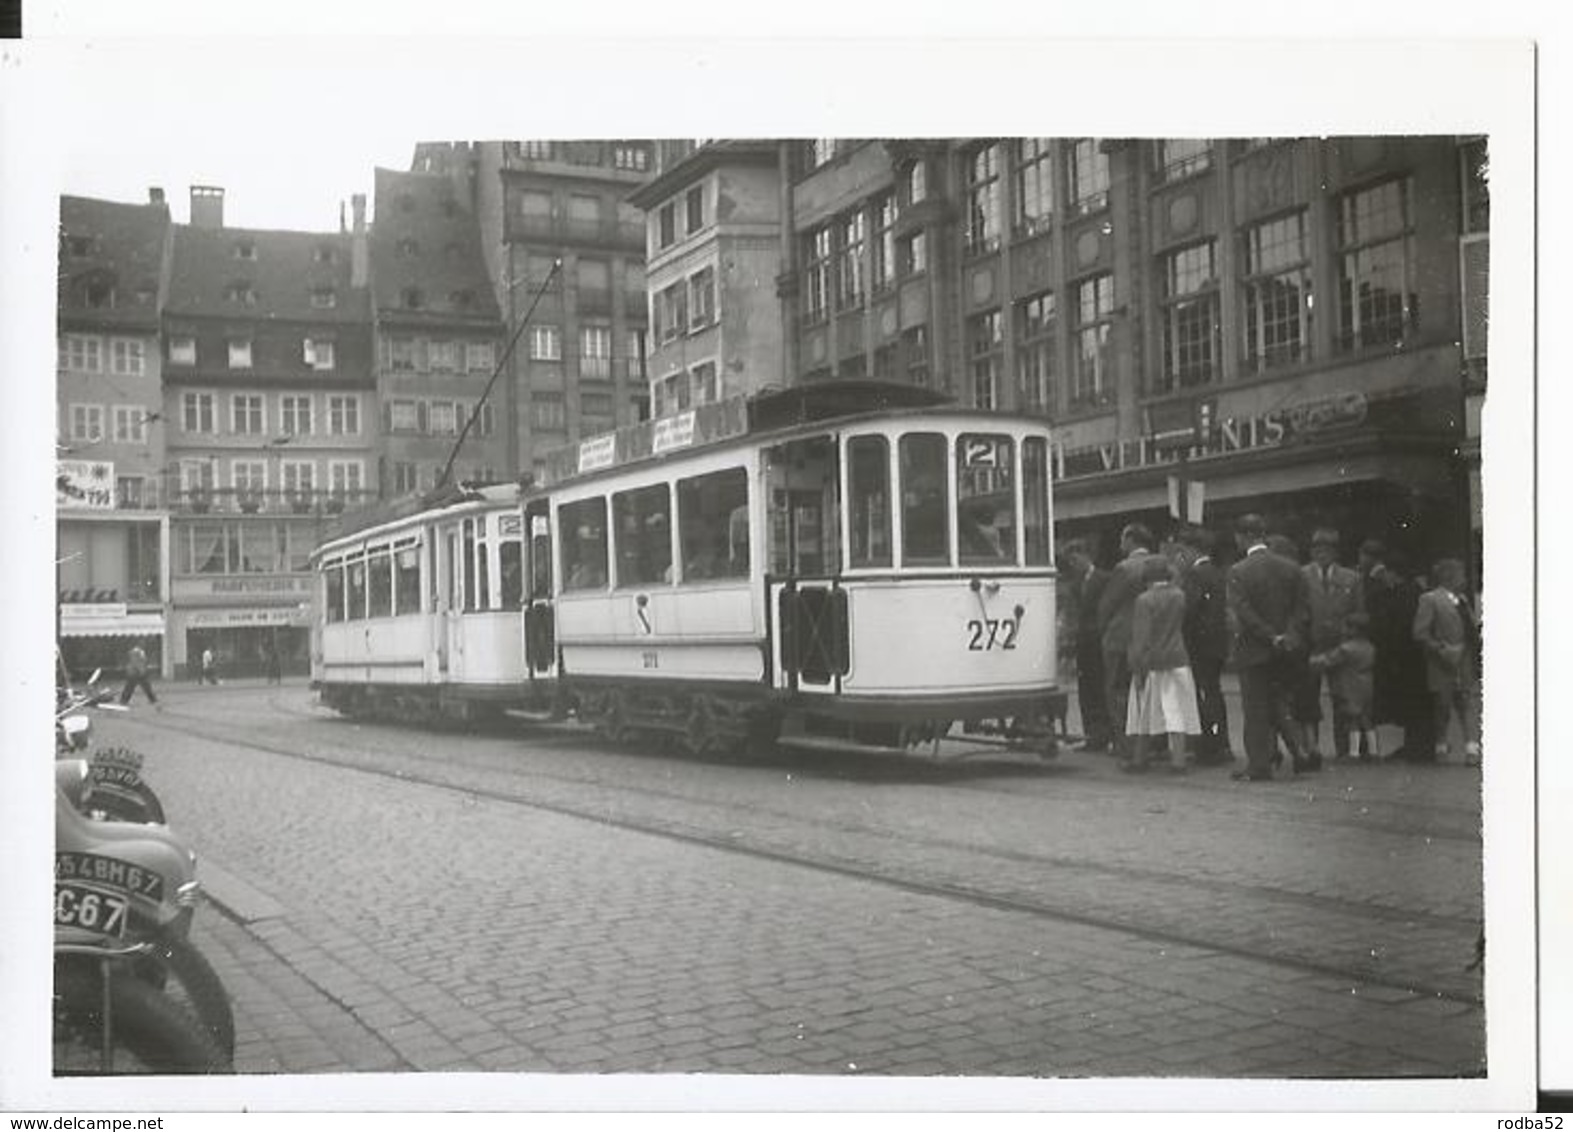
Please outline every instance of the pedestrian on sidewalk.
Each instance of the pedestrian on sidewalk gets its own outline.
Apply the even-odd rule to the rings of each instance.
[[[1449,755],[1448,730],[1456,714],[1462,728],[1466,760],[1472,764],[1480,762],[1478,699],[1479,632],[1475,615],[1464,595],[1465,573],[1461,560],[1449,557],[1438,562],[1431,573],[1436,586],[1421,596],[1414,623],[1413,634],[1425,654],[1427,683],[1433,700],[1435,756],[1439,761]]]
[[[1351,730],[1344,740],[1345,755],[1357,747],[1361,760],[1381,758],[1372,718],[1374,683],[1375,648],[1369,639],[1369,616],[1356,611],[1346,618],[1343,639],[1335,648],[1312,655],[1311,665],[1319,680],[1324,674],[1332,686],[1336,720],[1342,719]]]
[[[157,698],[152,689],[148,673],[148,665],[146,653],[139,644],[133,644],[128,652],[126,662],[126,679],[120,699],[122,705],[129,704],[131,697],[137,688],[141,688],[150,703],[157,704]]]
[[[1297,666],[1295,659],[1302,648],[1307,617],[1304,580],[1295,561],[1269,549],[1266,523],[1259,514],[1250,513],[1237,520],[1235,538],[1243,557],[1229,568],[1226,586],[1229,615],[1233,636],[1233,656],[1240,680],[1247,766],[1233,773],[1235,779],[1254,781],[1270,780],[1276,749],[1274,730],[1287,741],[1295,770],[1305,767],[1296,728],[1290,712],[1290,699]]]
[[[1311,561],[1302,568],[1308,584],[1310,619],[1310,654],[1325,654],[1337,649],[1344,639],[1347,618],[1352,614],[1365,612],[1358,572],[1337,563],[1341,537],[1335,529],[1321,528],[1312,533]],[[1347,758],[1351,724],[1340,712],[1333,672],[1308,666],[1297,715],[1305,730],[1303,741],[1308,757],[1320,761],[1319,737],[1322,718],[1321,701],[1325,682],[1332,702],[1333,747],[1336,758]]]
[[[1197,692],[1197,706],[1201,732],[1196,748],[1196,765],[1226,765],[1232,762],[1227,712],[1221,681],[1228,650],[1227,612],[1224,574],[1213,557],[1215,536],[1203,527],[1190,527],[1182,534],[1181,541],[1193,555],[1181,581],[1186,598],[1184,640]]]
[[[219,683],[216,670],[216,660],[211,646],[203,649],[200,660],[201,668],[200,683],[215,685]]]
[[[1412,632],[1422,588],[1410,575],[1405,558],[1374,539],[1361,546],[1362,566],[1367,611],[1372,621],[1371,639],[1376,649],[1374,721],[1396,724],[1404,732],[1400,746],[1388,757],[1405,761],[1428,762],[1434,759],[1432,708],[1427,682],[1425,658]]]
[[[1131,689],[1125,723],[1129,749],[1121,768],[1130,772],[1144,771],[1159,739],[1166,740],[1171,773],[1184,773],[1188,768],[1187,738],[1200,736],[1197,696],[1184,641],[1185,596],[1174,582],[1174,565],[1162,555],[1150,555],[1143,560],[1143,579],[1147,588],[1134,601],[1128,659],[1131,675]]]
[[[1108,749],[1112,729],[1107,705],[1104,663],[1098,610],[1100,598],[1109,579],[1109,573],[1097,566],[1086,542],[1078,539],[1068,542],[1063,550],[1069,576],[1075,581],[1075,657],[1077,669],[1077,698],[1084,741],[1082,749],[1088,752],[1102,752]]]
[[[1130,753],[1124,728],[1128,710],[1128,700],[1131,676],[1128,658],[1131,636],[1131,621],[1135,600],[1144,588],[1144,561],[1152,552],[1155,543],[1152,533],[1145,525],[1134,523],[1122,528],[1119,546],[1124,557],[1114,568],[1100,598],[1098,611],[1105,676],[1105,701],[1110,721],[1113,752],[1123,759]]]

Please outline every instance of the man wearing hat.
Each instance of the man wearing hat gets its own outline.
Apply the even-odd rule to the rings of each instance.
[[[1329,527],[1314,531],[1311,544],[1311,561],[1302,568],[1308,584],[1310,609],[1310,650],[1313,655],[1320,655],[1338,647],[1343,638],[1343,628],[1350,614],[1365,612],[1360,576],[1355,570],[1338,564],[1339,533]],[[1303,743],[1308,757],[1314,764],[1320,761],[1319,741],[1322,689],[1325,680],[1332,692],[1333,673],[1312,669],[1306,678],[1307,682],[1297,700],[1296,719],[1304,728]],[[1339,759],[1349,757],[1349,731],[1353,724],[1345,715],[1339,698],[1332,694],[1334,751]]]

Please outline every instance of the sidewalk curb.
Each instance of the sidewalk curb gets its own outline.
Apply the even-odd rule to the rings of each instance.
[[[286,908],[273,898],[232,873],[209,861],[200,861],[199,866],[202,890],[208,901],[224,916],[241,924],[249,924],[262,920],[283,918],[286,914]]]

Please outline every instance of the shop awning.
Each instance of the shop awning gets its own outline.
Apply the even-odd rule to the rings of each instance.
[[[61,615],[60,634],[64,637],[132,636],[162,636],[165,631],[165,618],[162,612],[131,612],[123,615],[109,614]]]

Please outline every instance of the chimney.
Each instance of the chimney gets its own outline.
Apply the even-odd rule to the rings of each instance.
[[[192,185],[190,191],[190,222],[193,227],[217,229],[223,229],[223,213],[224,191],[222,187]]]
[[[369,270],[369,258],[366,225],[366,194],[353,194],[351,200],[353,219],[351,250],[351,286],[355,288],[365,288],[368,284]]]
[[[149,204],[155,206],[164,206],[166,203],[165,190],[161,187],[153,186],[148,189]]]

